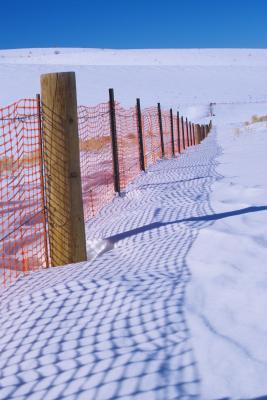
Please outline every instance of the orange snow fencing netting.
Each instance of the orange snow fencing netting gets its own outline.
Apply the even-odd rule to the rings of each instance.
[[[84,212],[85,222],[92,217],[106,204],[111,200],[114,195],[113,180],[112,154],[110,130],[110,122],[109,103],[103,103],[94,107],[80,106],[78,108],[79,140],[80,138],[80,161],[82,185],[82,189]]]
[[[106,204],[114,197],[114,186],[113,165],[110,128],[110,115],[109,102],[97,105],[96,107],[78,106],[78,115],[80,146],[80,158],[84,212],[86,221],[92,217]],[[137,112],[136,107],[126,109],[116,102],[115,107],[117,140],[120,181],[120,187],[122,191],[140,172]],[[158,111],[157,107],[151,107],[143,110],[142,115],[142,124],[145,160],[146,168],[162,157]],[[165,152],[166,157],[172,157],[171,127],[170,124],[170,113],[162,112],[162,122]]]
[[[0,282],[0,286],[12,283],[21,273],[36,270],[40,267],[47,265],[47,254],[45,226],[44,187],[42,179],[40,128],[38,115],[39,109],[37,99],[23,99],[7,107],[0,109]]]
[[[34,99],[22,99],[0,110],[0,288],[13,282],[20,274],[50,266],[50,253],[48,227],[49,206],[48,202],[49,194],[45,177],[46,165],[43,153],[49,161],[49,147],[45,146],[45,132],[42,132],[42,118],[45,118],[45,111],[40,109],[38,97]],[[106,102],[93,107],[78,106],[78,124],[80,151],[80,160],[83,202],[85,222],[96,215],[114,196],[114,172],[111,133],[111,118],[110,103]],[[140,150],[137,110],[136,106],[125,110],[119,103],[115,102],[115,116],[120,185],[120,189],[124,190],[129,183],[141,173]],[[158,107],[144,108],[141,115],[145,169],[162,158],[161,140]],[[161,116],[164,150],[166,159],[178,153],[193,142],[188,140],[186,126],[174,115],[172,126],[170,112],[162,111]],[[170,127],[173,126],[173,141]]]
[[[118,158],[120,178],[120,187],[122,191],[128,184],[140,173],[139,156],[138,134],[137,121],[137,112],[135,107],[129,109],[125,109],[117,102],[115,106],[116,120],[117,139],[118,147]]]

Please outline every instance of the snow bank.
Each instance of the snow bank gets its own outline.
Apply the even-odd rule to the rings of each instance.
[[[266,290],[267,286],[267,233],[266,229],[267,203],[266,157],[267,139],[267,122],[244,126],[245,120],[251,119],[252,113],[257,113],[256,107],[248,109],[241,106],[229,110],[228,106],[215,107],[218,138],[222,153],[218,160],[217,171],[220,177],[213,185],[209,200],[214,213],[214,223],[202,230],[188,257],[188,262],[191,267],[192,279],[187,292],[187,302],[188,318],[199,368],[202,378],[202,398],[207,399],[227,398],[234,399],[253,398],[267,394],[267,320],[266,316],[267,304]],[[267,103],[262,109],[258,109],[258,115],[267,114]]]

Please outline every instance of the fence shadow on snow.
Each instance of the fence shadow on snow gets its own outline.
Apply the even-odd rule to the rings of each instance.
[[[216,171],[216,158],[220,153],[214,131],[200,146],[192,147],[178,157],[167,161],[158,161],[126,188],[124,196],[114,198],[111,204],[104,207],[96,217],[87,223],[87,238],[105,238],[111,245],[111,249],[92,261],[38,272],[20,280],[6,292],[2,308],[1,365],[4,378],[2,382],[2,398],[15,398],[19,396],[26,399],[46,398],[111,399],[196,399],[200,397],[200,380],[186,320],[184,307],[186,287],[190,279],[190,271],[185,259],[197,236],[200,229],[213,223],[213,219],[206,219],[202,216],[213,214],[209,199],[212,184],[221,177]]]

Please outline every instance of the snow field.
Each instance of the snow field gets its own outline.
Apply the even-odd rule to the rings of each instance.
[[[116,198],[87,225],[87,243],[91,261],[33,273],[22,278],[4,293],[1,300],[0,329],[0,399],[84,399],[88,400],[123,399],[157,400],[182,399],[218,400],[223,399],[244,400],[267,396],[267,318],[266,222],[267,204],[266,156],[267,122],[244,125],[254,115],[267,115],[267,50],[147,50],[126,51],[86,49],[55,49],[0,51],[1,106],[22,97],[32,97],[39,89],[39,75],[44,72],[76,70],[79,104],[93,105],[106,100],[108,87],[114,87],[116,97],[125,107],[133,105],[136,97],[141,97],[143,107],[161,102],[163,107],[176,107],[183,114],[196,121],[206,121],[209,117],[209,103],[215,102],[212,133],[201,145],[191,148],[175,159],[160,161],[128,186],[123,196]]]

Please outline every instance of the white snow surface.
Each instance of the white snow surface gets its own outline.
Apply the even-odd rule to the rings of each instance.
[[[258,103],[266,97],[266,51],[254,50],[258,60],[244,66],[248,50],[224,50],[221,63],[232,62],[222,67],[219,74],[216,66],[202,65],[203,71],[191,63],[191,81],[176,64],[176,78],[183,88],[173,86],[169,66],[161,66],[157,74],[158,89],[166,104],[176,99],[197,118],[207,119],[208,104],[212,101],[211,93],[231,104],[214,105],[213,130],[201,145],[190,148],[174,159],[160,161],[130,184],[122,196],[117,197],[86,225],[90,261],[33,273],[21,278],[2,294],[0,321],[0,399],[76,399],[97,400],[114,399],[167,400],[171,399],[238,400],[267,398],[267,231],[266,227],[267,205],[266,153],[267,145],[267,121],[244,125],[254,115],[267,115],[267,103]],[[113,67],[87,67],[79,77],[81,70],[77,70],[84,98],[87,84],[81,84],[89,70],[97,79],[104,75],[106,84],[112,76],[119,92],[131,88],[126,97],[135,94],[138,74],[141,89],[147,78],[155,73],[154,65],[129,67],[125,65],[115,73]],[[35,88],[35,76],[49,67],[42,65],[2,64],[0,61],[0,82],[4,84],[4,102],[8,97],[7,89],[12,85],[12,74],[16,71],[19,92],[24,78],[31,89]],[[151,83],[146,87],[147,105],[151,105],[157,90]],[[220,57],[221,50],[196,51],[205,59]],[[26,57],[27,50],[1,52],[6,57]],[[129,68],[138,68],[126,86],[117,77],[129,74]],[[81,54],[83,50],[69,50],[65,52]],[[246,76],[248,84],[244,89],[242,82]],[[36,49],[36,57],[41,57],[42,51]],[[188,61],[194,51],[188,50]],[[198,101],[194,101],[192,93],[196,93]],[[92,105],[99,100],[96,94]],[[238,61],[233,65],[234,56]]]
[[[75,71],[77,76],[78,104],[93,105],[108,100],[108,88],[114,88],[116,98],[126,107],[134,106],[136,97],[140,97],[142,106],[150,106],[159,102],[166,108],[178,108],[190,117],[186,107],[193,104],[207,104],[207,102],[236,102],[267,101],[266,87],[267,83],[267,49],[154,49],[132,50],[86,49],[38,49],[0,50],[0,108],[20,98],[31,97],[40,92],[40,74],[50,72]]]

